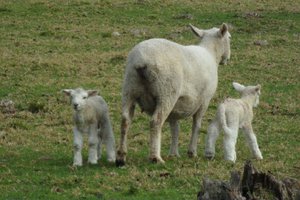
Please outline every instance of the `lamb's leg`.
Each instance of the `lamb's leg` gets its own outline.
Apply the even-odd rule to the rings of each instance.
[[[218,121],[215,118],[210,124],[208,128],[206,138],[205,153],[205,157],[209,159],[212,159],[215,155],[215,144],[218,137],[219,136],[220,128]]]
[[[115,162],[116,158],[115,147],[115,140],[111,124],[109,118],[109,116],[107,115],[102,126],[101,132],[102,136],[103,137],[106,144],[106,146],[107,158],[108,162]]]
[[[179,129],[179,125],[178,120],[170,120],[169,125],[170,123],[171,135],[171,144],[170,149],[169,156],[175,156],[179,157],[180,156],[178,150],[178,145]]]
[[[188,156],[191,157],[196,157],[197,155],[197,144],[199,135],[199,131],[201,127],[201,122],[204,115],[207,109],[208,105],[208,103],[204,104],[203,104],[199,110],[194,114],[193,119],[192,133],[189,145],[188,152]]]
[[[83,143],[82,133],[76,128],[78,127],[74,127],[73,131],[74,137],[74,153],[73,166],[82,166],[82,154],[81,154]]]
[[[232,125],[224,129],[224,144],[223,142],[224,148],[224,156],[225,160],[228,160],[234,162],[236,161],[236,155],[235,146],[237,141],[238,131],[238,124],[234,125]]]
[[[243,127],[243,131],[245,134],[247,142],[250,148],[252,153],[255,158],[260,160],[263,159],[261,152],[258,145],[256,136],[254,132],[253,133],[252,125],[250,124],[248,125]]]
[[[118,167],[124,166],[125,165],[127,150],[127,134],[129,129],[130,123],[131,125],[131,120],[134,114],[135,105],[133,100],[125,98],[123,100],[122,115],[121,130],[120,145],[117,152],[116,165]]]
[[[89,129],[88,141],[89,147],[88,163],[93,164],[97,164],[98,157],[97,155],[99,142],[98,133],[98,128],[96,124],[95,125],[91,125]]]

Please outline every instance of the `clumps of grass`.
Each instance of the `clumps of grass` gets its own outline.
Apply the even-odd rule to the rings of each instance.
[[[110,59],[110,63],[114,65],[124,63],[126,59],[126,57],[122,55],[117,55],[115,56]]]
[[[104,33],[101,33],[102,38],[110,38],[112,36],[111,33],[107,32],[102,32]]]
[[[46,111],[46,107],[44,103],[40,102],[36,101],[38,102],[31,102],[28,107],[28,111],[32,112],[30,113],[34,113],[45,112]]]

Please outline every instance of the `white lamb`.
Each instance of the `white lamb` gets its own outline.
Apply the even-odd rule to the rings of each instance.
[[[115,161],[115,141],[113,132],[109,117],[109,113],[107,104],[102,97],[97,95],[97,91],[93,90],[86,90],[79,88],[75,89],[66,89],[62,91],[69,96],[74,110],[73,120],[75,125],[73,130],[74,136],[74,155],[73,166],[82,166],[82,154],[81,154],[83,143],[83,133],[88,133],[88,140],[89,148],[88,163],[92,164],[96,164],[98,160],[101,156],[101,145],[103,141],[107,147],[107,159],[110,163]]]
[[[131,121],[133,116],[136,103],[140,106],[143,111],[152,116],[150,124],[150,161],[164,163],[160,153],[161,147],[161,130],[163,125],[166,120],[170,123],[172,138],[170,151],[170,155],[175,156],[179,156],[178,149],[179,119],[193,116],[193,123],[192,134],[188,150],[188,155],[192,157],[197,155],[197,149],[198,133],[201,125],[201,121],[211,99],[216,91],[218,79],[218,64],[225,64],[230,57],[230,36],[227,25],[223,24],[220,29],[214,28],[207,30],[201,30],[191,25],[190,26],[192,30],[201,40],[199,45],[184,46],[164,39],[152,39],[144,41],[135,46],[129,54],[126,67],[122,93],[122,116],[120,146],[117,152],[117,158],[116,162],[117,166],[121,166],[125,164],[127,149],[127,135]]]
[[[246,139],[254,157],[257,159],[263,159],[261,152],[258,146],[256,136],[254,133],[252,128],[253,110],[252,108],[258,106],[260,93],[261,85],[253,86],[248,86],[246,87],[238,83],[233,82],[233,86],[241,95],[241,99],[236,99],[228,98],[218,106],[217,113],[215,118],[210,124],[208,128],[206,140],[205,155],[207,158],[212,159],[215,154],[215,144],[221,128],[224,130],[224,143],[225,159],[234,162],[236,161],[236,154],[235,147],[238,135],[239,128],[241,128],[245,134]]]

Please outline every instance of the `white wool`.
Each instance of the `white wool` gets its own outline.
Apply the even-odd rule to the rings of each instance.
[[[219,63],[225,64],[230,57],[230,35],[227,29],[227,25],[223,24],[220,29],[214,28],[207,30],[201,30],[191,25],[191,29],[201,40],[199,45],[184,46],[165,39],[152,39],[144,41],[136,45],[129,54],[126,67],[122,93],[122,114],[121,139],[117,157],[117,164],[124,165],[127,151],[127,132],[132,119],[135,106],[137,103],[141,109],[151,116],[150,129],[150,160],[157,162],[164,162],[160,155],[161,135],[161,127],[167,119],[171,125],[172,137],[172,142],[170,150],[170,155],[178,155],[178,141],[179,124],[177,120],[188,117],[193,116],[193,127],[190,145],[188,150],[189,156],[196,156],[197,152],[197,148],[198,132],[200,128],[202,118],[208,106],[210,100],[213,96],[217,87],[218,77],[217,72]]]
[[[259,102],[260,89],[261,87],[260,85],[254,86],[248,86],[246,87],[238,83],[233,83],[234,88],[241,93],[241,99],[236,99],[228,98],[218,106],[217,113],[215,118],[210,124],[207,132],[205,152],[205,156],[208,158],[213,158],[215,154],[215,143],[221,129],[225,130],[224,131],[224,147],[225,159],[230,161],[235,162],[236,158],[236,152],[235,147],[238,135],[238,130],[242,129],[245,134],[246,139],[254,157],[258,159],[263,159],[263,158],[258,146],[256,136],[253,131],[252,125],[253,115],[253,107],[257,106]]]

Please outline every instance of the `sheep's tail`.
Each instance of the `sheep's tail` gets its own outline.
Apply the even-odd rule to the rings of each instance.
[[[150,68],[149,70],[149,66],[145,65],[141,66],[136,66],[135,68],[137,72],[137,73],[142,80],[143,81],[149,82],[153,82],[155,81],[157,77],[155,75],[151,70]]]
[[[230,130],[227,125],[226,118],[225,107],[223,103],[219,105],[218,110],[218,114],[221,126],[225,132],[230,132]]]

